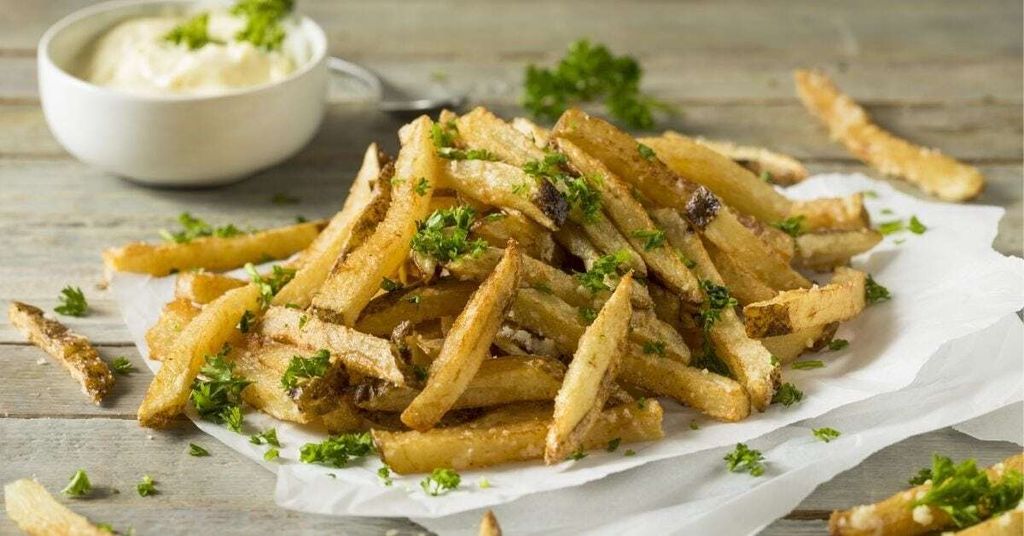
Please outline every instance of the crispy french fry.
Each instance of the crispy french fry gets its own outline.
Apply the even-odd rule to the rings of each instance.
[[[687,204],[686,216],[692,226],[704,237],[725,254],[731,256],[739,264],[747,268],[758,278],[777,290],[784,290],[809,287],[811,282],[792,269],[787,262],[755,235],[751,230],[744,226],[732,211],[727,207],[708,189],[700,187]]]
[[[648,158],[641,154],[637,140],[603,120],[589,115],[576,108],[571,108],[562,114],[551,133],[555,139],[565,139],[574,143],[584,151],[603,163],[610,171],[637,188],[643,196],[660,205],[680,209],[685,208],[685,204],[696,188],[694,184],[678,176],[655,157]]]
[[[64,325],[54,320],[46,318],[40,309],[22,302],[12,301],[8,309],[9,321],[31,342],[42,349],[65,368],[82,388],[83,392],[98,405],[114,385],[114,378],[109,368],[89,342],[87,338],[71,331]]]
[[[347,368],[358,373],[387,381],[399,385],[405,385],[405,379],[397,359],[392,351],[389,341],[345,326],[324,321],[312,314],[288,307],[272,306],[265,312],[261,326],[262,334],[278,341],[303,347],[308,351],[328,350],[331,354],[331,362],[341,361]]]
[[[902,536],[915,536],[932,533],[954,525],[951,519],[943,510],[927,507],[927,515],[915,514],[913,504],[919,493],[927,492],[930,488],[931,484],[924,484],[896,494],[880,502],[874,504],[858,506],[848,510],[832,512],[829,522],[829,533],[834,536],[868,536],[878,534]],[[990,480],[1002,478],[1003,472],[1010,469],[1024,472],[1024,455],[1017,454],[985,470]]]
[[[798,266],[819,271],[828,271],[838,266],[848,264],[852,257],[870,250],[882,240],[882,234],[872,229],[863,229],[852,231],[842,231],[804,234],[796,237],[796,252],[795,261]]]
[[[166,304],[163,309],[160,316],[155,324],[147,330],[145,337],[149,353],[148,358],[156,360],[163,360],[187,325],[202,311],[190,299],[178,298]]]
[[[700,303],[699,283],[680,258],[669,248],[657,240],[659,231],[643,207],[633,196],[628,187],[613,173],[598,160],[585,152],[571,141],[566,139],[558,139],[558,148],[567,157],[570,164],[584,177],[597,177],[588,181],[600,192],[603,207],[608,216],[649,268],[663,284],[690,303]]]
[[[619,371],[619,380],[625,384],[635,386],[659,395],[670,397],[715,419],[728,422],[734,422],[746,418],[750,411],[750,401],[742,386],[734,380],[711,372],[705,369],[697,369],[672,360],[643,354],[639,347],[634,346],[632,350],[622,355],[622,364]]]
[[[258,285],[251,283],[245,286],[231,290],[205,307],[182,332],[162,361],[162,365],[149,387],[138,411],[140,425],[148,427],[163,427],[169,425],[176,416],[181,413],[187,402],[192,382],[197,375],[206,355],[216,354],[224,343],[237,332],[236,326],[245,312],[259,309],[260,290]]]
[[[547,357],[519,355],[484,359],[476,375],[470,381],[465,390],[452,405],[453,410],[470,408],[491,407],[526,401],[552,401],[559,389],[566,368],[558,361]],[[356,390],[355,403],[357,407],[370,411],[403,412],[420,391],[412,387],[397,387],[390,385],[363,384]]]
[[[538,148],[545,149],[548,145],[550,133],[546,128],[540,126],[526,118],[520,117],[515,117],[511,123],[513,128],[532,139],[534,143]]]
[[[731,142],[719,140],[708,140],[697,136],[694,141],[724,155],[753,173],[771,183],[783,185],[792,185],[803,181],[808,175],[808,171],[799,160],[791,156],[761,147],[738,145]]]
[[[525,254],[545,262],[552,262],[554,255],[555,243],[551,233],[546,229],[525,216],[516,210],[507,209],[502,212],[493,213],[473,224],[472,233],[485,239],[491,246],[502,247],[511,239],[517,241]]]
[[[731,294],[743,305],[754,302],[768,300],[775,296],[776,291],[759,279],[751,272],[728,255],[724,254],[709,241],[703,244],[715,267],[721,276],[725,285],[729,288]]]
[[[470,197],[486,204],[518,210],[550,230],[555,230],[567,218],[568,206],[565,200],[550,182],[538,179],[529,175],[519,167],[505,163],[479,160],[453,160],[443,167],[445,184]]]
[[[477,372],[490,347],[507,309],[519,286],[522,260],[518,247],[513,241],[506,246],[504,255],[492,273],[473,294],[465,308],[456,319],[438,358],[432,365],[426,386],[401,414],[402,422],[411,428],[422,431],[433,427],[456,402]]]
[[[788,364],[804,353],[821,350],[833,339],[838,327],[838,323],[832,323],[813,327],[778,336],[759,339],[765,348],[783,364]]]
[[[534,141],[483,107],[478,107],[470,112],[459,117],[457,121],[458,131],[460,136],[470,148],[484,149],[498,156],[500,160],[517,167],[521,167],[530,160],[539,160],[544,158],[545,154],[543,150],[537,147]]]
[[[978,524],[960,531],[956,532],[954,536],[1018,536],[1024,533],[1024,510],[1018,508],[1013,510],[1000,514]],[[483,534],[483,522],[480,529]]]
[[[204,272],[186,272],[179,275],[175,282],[175,298],[188,300],[193,303],[202,305],[211,302],[229,290],[245,285],[248,282],[239,279],[221,274],[202,271]]]
[[[490,466],[510,462],[541,458],[544,452],[546,435],[550,421],[551,409],[546,409],[547,418],[528,418],[522,421],[511,419],[492,420],[490,425],[469,423],[448,428],[438,428],[423,432],[412,431],[404,432],[373,431],[374,443],[383,461],[395,472],[401,474],[428,472],[438,467],[449,467],[457,470]],[[602,412],[581,446],[586,449],[603,448],[612,440],[617,438],[624,443],[654,440],[663,437],[661,426],[663,410],[656,401],[648,400],[641,409],[635,404],[619,406]]]
[[[454,280],[443,280],[433,285],[422,287],[415,287],[391,292],[374,299],[364,310],[355,327],[359,331],[383,337],[389,336],[397,326],[404,321],[409,321],[414,325],[427,320],[436,319],[446,316],[455,316],[461,312],[477,287],[476,283]]]
[[[21,531],[30,536],[52,536],[57,535],[80,536],[110,536],[110,532],[101,529],[91,523],[84,517],[71,511],[52,497],[41,484],[31,479],[21,479],[4,485],[4,499],[7,515]]]
[[[361,311],[377,292],[382,279],[396,271],[408,255],[410,242],[416,230],[416,222],[425,218],[433,190],[438,182],[438,163],[430,137],[431,121],[424,115],[400,130],[402,145],[395,168],[392,190],[392,200],[385,217],[368,240],[344,259],[340,266],[336,266],[313,299],[312,304],[317,309],[337,315],[347,325],[353,325]]]
[[[748,336],[758,338],[782,335],[824,324],[848,320],[859,314],[865,306],[865,295],[866,273],[840,266],[835,272],[832,281],[826,286],[785,291],[770,300],[748,304],[743,309],[746,332]]]
[[[202,268],[211,271],[224,271],[238,268],[246,264],[285,258],[307,247],[326,224],[322,221],[303,223],[228,237],[201,237],[186,243],[174,243],[154,244],[136,242],[117,248],[110,248],[103,252],[105,267],[114,271],[148,274],[154,276],[165,276],[172,273]]]
[[[480,536],[502,536],[502,531],[495,515],[491,510],[487,510],[482,517],[478,534]]]
[[[634,310],[631,319],[630,325],[631,329],[630,340],[636,342],[645,353],[659,356],[688,364],[691,358],[691,352],[679,332],[671,325],[659,319],[653,311],[647,310]]]
[[[977,168],[962,163],[933,149],[923,148],[898,137],[874,124],[864,109],[848,96],[842,93],[826,75],[817,71],[796,70],[794,76],[798,95],[809,112],[819,118],[828,128],[832,138],[843,143],[850,152],[885,174],[902,178],[914,184],[926,192],[948,201],[960,202],[975,198],[983,190],[985,183],[984,177]]]
[[[625,350],[632,311],[629,294],[632,288],[632,273],[628,273],[620,281],[610,299],[605,303],[592,324],[588,326],[580,338],[560,389],[555,399],[553,418],[546,438],[544,459],[547,464],[557,463],[579,447],[600,415],[615,380],[620,356]]]

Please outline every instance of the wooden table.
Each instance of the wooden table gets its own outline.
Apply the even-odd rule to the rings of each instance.
[[[1021,255],[1022,207],[1022,8],[1017,1],[900,3],[878,0],[845,3],[736,1],[687,3],[651,1],[635,5],[603,0],[553,2],[391,1],[360,0],[340,2],[302,0],[299,6],[325,26],[334,52],[369,65],[400,84],[413,84],[435,77],[468,89],[473,99],[512,117],[524,64],[553,62],[571,40],[585,35],[640,58],[647,72],[646,88],[681,107],[684,115],[665,126],[686,132],[771,146],[802,158],[813,171],[868,171],[832,142],[795,100],[789,71],[797,66],[819,66],[829,71],[888,128],[982,167],[990,182],[979,202],[1008,208],[994,247],[1007,254]],[[334,99],[321,134],[299,157],[238,185],[206,192],[146,189],[87,167],[67,155],[49,134],[39,106],[35,83],[35,44],[46,27],[88,0],[3,1],[0,17],[0,298],[25,300],[51,310],[63,285],[80,285],[89,297],[93,314],[67,323],[93,339],[107,358],[124,354],[145,371],[109,294],[99,289],[101,248],[131,240],[152,239],[184,209],[218,222],[267,226],[289,221],[296,215],[321,216],[334,212],[367,142],[378,140],[393,148],[397,122],[363,103]],[[0,482],[33,475],[51,490],[59,490],[76,468],[86,468],[96,485],[117,487],[123,492],[73,505],[91,519],[137,528],[142,534],[381,533],[393,528],[404,534],[423,530],[408,522],[380,519],[341,519],[287,512],[272,503],[273,476],[185,423],[170,432],[150,432],[135,424],[135,411],[151,375],[147,371],[121,378],[107,405],[92,407],[58,366],[36,364],[43,353],[27,344],[5,319],[0,320]],[[948,429],[917,436],[880,452],[821,487],[788,516],[771,525],[764,534],[821,534],[830,510],[890,495],[935,451],[990,463],[1014,451],[1011,444],[982,442]],[[144,473],[159,481],[160,496],[140,499],[132,487]],[[202,460],[186,455],[188,441],[205,445],[213,455]],[[270,202],[276,191],[300,197],[301,205],[279,206]],[[2,518],[0,533],[14,533],[13,524]]]

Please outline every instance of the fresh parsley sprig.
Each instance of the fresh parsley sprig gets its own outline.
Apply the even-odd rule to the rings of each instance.
[[[241,235],[246,233],[234,225],[230,224],[219,227],[213,227],[205,221],[199,218],[194,217],[188,212],[183,212],[178,217],[178,221],[182,228],[182,231],[172,232],[165,230],[160,230],[159,233],[166,241],[178,243],[188,243],[197,238],[213,236],[225,238]]]
[[[469,236],[471,227],[475,219],[475,211],[472,207],[465,205],[435,210],[427,219],[417,224],[417,231],[412,240],[411,247],[413,251],[433,258],[439,262],[445,263],[467,254],[476,255],[484,251],[487,247],[487,242],[482,239],[471,240]]]
[[[88,308],[88,303],[82,291],[79,287],[66,286],[62,290],[58,299],[61,304],[53,309],[57,313],[68,316],[81,317],[87,316]]]
[[[153,495],[157,493],[157,490],[155,486],[155,482],[150,475],[143,475],[142,479],[136,486],[137,491],[140,496],[145,497]]]
[[[865,299],[869,304],[873,304],[890,300],[892,296],[887,288],[877,283],[869,273],[866,280],[865,289]]]
[[[322,349],[308,358],[297,355],[292,357],[286,370],[281,378],[281,386],[286,391],[291,391],[310,379],[322,377],[328,370],[330,363],[330,353],[327,349]]]
[[[232,363],[226,360],[231,347],[225,345],[217,355],[208,355],[198,377],[193,382],[190,398],[198,413],[203,419],[225,425],[233,431],[240,433],[242,424],[241,399],[241,391],[252,382],[234,374]]]
[[[437,496],[448,492],[457,488],[461,482],[461,478],[459,474],[452,469],[442,468],[435,468],[432,473],[423,479],[420,484],[422,489],[430,496]]]
[[[246,25],[234,36],[240,41],[247,41],[259,48],[269,51],[279,49],[286,35],[285,31],[279,22],[294,9],[294,0],[240,0],[231,8],[231,13],[246,18]]]
[[[801,401],[804,397],[804,393],[791,383],[788,382],[781,385],[779,389],[775,393],[772,399],[772,403],[779,403],[786,407],[788,407]]]
[[[824,428],[813,429],[812,432],[813,435],[820,440],[826,443],[838,438],[842,434],[838,430],[828,427],[822,427]]]
[[[730,472],[747,472],[751,475],[757,477],[763,475],[765,470],[763,464],[764,457],[760,451],[751,449],[743,443],[738,443],[733,451],[727,454],[724,458],[727,467]]]
[[[224,42],[210,37],[208,32],[209,12],[202,12],[192,17],[171,29],[163,38],[167,41],[177,45],[184,45],[190,50],[196,50],[210,44],[224,44]]]
[[[91,491],[92,486],[85,469],[79,469],[71,478],[68,483],[62,491],[63,494],[72,497],[81,497],[87,494]]]
[[[624,265],[629,259],[629,253],[624,250],[607,255],[601,257],[594,261],[589,270],[585,272],[576,274],[576,278],[580,285],[593,293],[595,293],[605,290],[611,290],[611,288],[606,282],[606,278],[613,276],[618,274],[620,267]]]
[[[271,274],[260,274],[252,263],[247,263],[244,268],[249,275],[252,281],[258,285],[260,289],[260,302],[263,307],[268,307],[274,297],[294,276],[297,270],[289,268],[285,268],[279,265],[273,265]]]
[[[372,438],[369,432],[360,433],[344,434],[337,436],[330,437],[319,443],[307,443],[300,448],[300,462],[318,464],[334,467],[344,467],[351,459],[368,455],[374,451]]]
[[[135,368],[131,361],[125,357],[119,356],[114,359],[111,363],[111,369],[116,373],[120,375],[126,375],[135,371]]]

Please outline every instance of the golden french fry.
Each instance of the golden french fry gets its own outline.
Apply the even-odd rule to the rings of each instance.
[[[709,241],[703,244],[713,264],[721,276],[725,285],[729,288],[731,294],[743,305],[754,302],[768,300],[776,295],[776,291],[759,279],[749,270],[729,256],[723,253]]]
[[[453,404],[451,409],[490,407],[525,401],[552,401],[559,390],[566,366],[554,359],[538,356],[517,355],[485,359],[476,374],[470,381],[465,390]],[[370,411],[403,412],[420,391],[412,387],[397,387],[390,385],[365,384],[356,389],[355,406]]]
[[[248,263],[256,263],[285,258],[305,248],[313,241],[324,226],[323,220],[303,223],[228,237],[200,237],[186,243],[153,244],[138,242],[106,250],[102,253],[106,268],[115,271],[139,273],[160,276],[201,268],[211,271],[224,271],[238,268]]]
[[[510,239],[517,241],[525,254],[544,262],[552,262],[554,257],[555,243],[551,233],[546,229],[517,211],[509,208],[504,211],[493,213],[477,221],[473,226],[472,233],[484,239],[493,247],[503,247]]]
[[[388,337],[396,327],[404,321],[408,321],[414,325],[424,321],[458,315],[463,309],[478,285],[472,282],[452,280],[443,280],[429,286],[412,288],[394,291],[376,298],[367,305],[355,326],[356,330],[378,336]]]
[[[838,327],[838,323],[832,323],[808,328],[783,335],[758,339],[764,347],[783,364],[788,364],[804,353],[817,351],[827,346],[834,336]]]
[[[795,261],[798,266],[819,271],[828,271],[838,266],[848,264],[852,257],[870,250],[882,240],[882,235],[871,228],[851,231],[841,231],[803,234],[796,238],[796,252]]]
[[[155,324],[147,330],[145,338],[149,353],[148,358],[156,360],[163,360],[183,331],[189,324],[202,311],[192,301],[184,298],[178,298],[166,304],[163,309],[160,316]]]
[[[353,325],[361,311],[377,292],[383,278],[395,272],[408,256],[410,242],[416,231],[416,222],[426,217],[433,189],[437,186],[439,165],[430,136],[432,122],[424,115],[400,130],[402,142],[392,181],[392,200],[385,217],[376,228],[372,236],[334,268],[312,301],[312,305],[318,309],[336,315],[347,325]]]
[[[716,140],[708,140],[697,136],[694,141],[724,155],[766,181],[774,184],[785,185],[792,185],[803,181],[808,175],[808,171],[799,160],[791,156],[761,147],[738,145],[728,141]]]
[[[582,225],[572,221],[566,223],[553,235],[558,244],[571,254],[581,259],[588,270],[601,256],[625,252],[624,267],[632,270],[639,275],[646,275],[647,269],[642,258],[626,239],[611,222],[602,216],[592,222]]]
[[[962,163],[933,149],[923,148],[898,137],[874,124],[864,109],[848,96],[842,93],[826,75],[817,71],[796,70],[794,76],[798,95],[809,112],[819,118],[828,128],[832,138],[844,144],[849,151],[884,174],[902,178],[914,184],[926,192],[948,201],[960,202],[975,198],[984,189],[985,179],[977,168]]]
[[[187,272],[179,274],[175,282],[175,298],[187,300],[193,303],[202,305],[213,301],[229,290],[243,286],[248,282],[239,279],[221,274],[202,271],[204,272]]]
[[[114,378],[109,368],[89,342],[87,338],[71,331],[61,323],[45,317],[39,308],[13,300],[8,307],[8,320],[31,342],[42,349],[64,367],[82,388],[83,393],[90,397],[98,405],[114,385]]]
[[[529,175],[519,167],[505,163],[479,160],[453,160],[442,168],[444,184],[467,196],[489,205],[518,210],[546,228],[554,231],[565,220],[568,208],[565,201],[550,182],[538,179]]]
[[[533,142],[538,148],[545,149],[548,145],[550,133],[546,128],[540,126],[526,118],[520,117],[515,117],[511,123],[513,128],[533,140]]]
[[[901,536],[915,536],[933,533],[953,525],[953,521],[945,512],[938,508],[926,507],[920,513],[916,513],[913,504],[919,494],[930,490],[931,484],[924,484],[896,494],[884,500],[874,504],[858,506],[848,510],[832,512],[829,522],[829,533],[834,536],[868,536],[878,534]],[[1001,479],[1004,472],[1011,469],[1024,472],[1024,455],[1017,454],[985,470],[990,479]]]
[[[646,353],[689,364],[691,359],[691,352],[681,335],[673,326],[659,319],[653,311],[640,309],[633,311],[630,322],[631,332],[629,338],[633,341]]]
[[[546,438],[544,459],[547,464],[558,463],[579,447],[600,415],[614,383],[620,356],[625,350],[632,310],[630,302],[630,293],[632,286],[632,273],[627,273],[620,281],[612,295],[580,338],[560,389],[555,399],[553,418]]]
[[[240,376],[251,382],[241,393],[243,400],[251,406],[278,419],[303,424],[313,423],[317,420],[317,416],[301,409],[281,385],[281,378],[287,368],[292,356],[306,352],[294,346],[273,343],[265,344],[253,343],[235,354],[234,371]]]
[[[289,307],[272,306],[265,312],[261,326],[261,334],[278,341],[303,347],[308,351],[328,350],[331,354],[331,363],[340,361],[349,369],[360,374],[382,379],[397,385],[405,385],[405,378],[389,341],[345,326],[324,321],[312,314]]]
[[[110,536],[110,532],[101,529],[91,523],[84,517],[71,511],[52,497],[41,484],[31,479],[21,479],[4,485],[4,499],[7,515],[21,531],[30,536],[51,536],[58,535],[81,536]]]
[[[362,415],[351,403],[346,397],[338,400],[337,407],[329,412],[320,415],[320,419],[329,434],[337,434],[359,432],[367,431],[370,427],[369,423],[364,419]]]
[[[423,432],[413,431],[403,432],[373,431],[374,444],[383,461],[395,472],[401,474],[429,472],[438,467],[446,467],[458,470],[491,466],[504,463],[541,458],[544,452],[546,436],[552,411],[549,406],[543,411],[547,417],[536,419],[536,411],[524,420],[518,420],[515,415],[499,419],[487,420],[488,424],[472,422],[447,428],[437,428]],[[663,410],[656,401],[647,400],[641,409],[637,404],[622,405],[602,412],[581,446],[586,449],[603,448],[615,438],[624,443],[654,440],[663,437],[661,425]]]
[[[138,411],[140,425],[148,427],[163,427],[169,425],[176,416],[181,413],[187,402],[192,383],[199,371],[206,355],[216,354],[227,341],[237,332],[236,327],[244,312],[259,310],[260,289],[258,285],[251,283],[245,286],[231,290],[206,306],[202,310],[184,330],[162,360],[162,365],[149,387]]]
[[[495,515],[491,510],[487,510],[484,514],[481,522],[478,534],[480,536],[502,536],[502,531]]]
[[[643,354],[640,348],[634,345],[631,350],[623,355],[619,375],[619,381],[656,394],[670,397],[715,419],[728,422],[734,422],[746,418],[750,412],[750,401],[742,386],[734,380],[711,372],[705,369],[697,369],[672,360]]]
[[[826,286],[784,291],[770,300],[748,304],[743,309],[746,332],[748,336],[758,338],[782,335],[824,324],[848,320],[859,314],[865,306],[865,295],[866,273],[840,266],[835,271],[832,281]]]
[[[479,106],[470,112],[459,117],[457,123],[459,135],[470,148],[484,149],[498,156],[500,160],[517,167],[521,167],[530,160],[542,160],[546,154],[532,140],[486,109]]]
[[[506,246],[504,255],[492,273],[473,294],[465,308],[456,319],[436,361],[432,364],[426,386],[401,414],[402,422],[411,428],[422,431],[433,427],[453,405],[473,378],[486,356],[507,309],[519,285],[522,260],[518,247],[513,241]]]

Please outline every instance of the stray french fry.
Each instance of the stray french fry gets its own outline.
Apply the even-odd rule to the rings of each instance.
[[[862,229],[853,231],[842,231],[804,234],[796,237],[796,252],[795,261],[798,266],[819,271],[829,271],[836,267],[848,264],[853,257],[869,250],[882,241],[882,236],[879,232],[872,229]]]
[[[495,335],[519,285],[522,260],[518,247],[513,241],[506,246],[504,255],[492,273],[473,294],[462,313],[457,317],[437,360],[432,364],[426,386],[402,413],[402,422],[411,428],[422,431],[433,427],[453,405],[477,372],[490,347]]]
[[[502,536],[502,531],[495,515],[491,510],[487,510],[482,518],[478,534],[480,536]]]
[[[848,320],[859,314],[865,306],[865,295],[866,273],[840,266],[835,272],[832,281],[826,286],[785,291],[770,300],[748,304],[743,309],[746,332],[748,336],[758,338],[782,335],[824,324]]]
[[[458,315],[463,309],[477,287],[475,283],[453,280],[444,280],[429,286],[394,291],[376,298],[368,304],[355,326],[355,330],[386,338],[401,322],[408,321],[415,325],[427,320]]]
[[[166,304],[163,309],[160,316],[154,325],[147,330],[145,337],[150,359],[163,360],[185,328],[202,311],[192,301],[184,298],[178,298]]]
[[[63,366],[81,386],[84,393],[91,398],[98,405],[114,385],[114,378],[109,368],[85,337],[71,331],[64,325],[54,320],[46,318],[40,309],[22,302],[12,301],[8,309],[9,321],[31,342],[42,349]]]
[[[177,415],[181,413],[187,402],[192,383],[198,374],[206,355],[216,354],[236,331],[236,327],[245,312],[259,310],[260,289],[256,283],[251,284],[231,290],[205,307],[182,332],[162,361],[162,365],[148,389],[138,412],[138,418],[141,425],[147,427],[163,427],[169,425]]]
[[[52,497],[41,484],[31,479],[21,479],[4,485],[4,501],[8,517],[28,536],[52,536],[57,535],[80,536],[110,536],[110,532],[101,529],[91,523],[84,517],[71,511]]]
[[[984,189],[985,179],[977,168],[962,163],[933,149],[924,148],[897,137],[873,123],[865,110],[848,96],[842,93],[826,75],[817,71],[796,70],[794,76],[798,95],[809,112],[819,118],[828,128],[832,138],[843,143],[850,152],[885,174],[902,178],[914,184],[926,192],[947,201],[960,202],[975,198]]]
[[[697,136],[695,141],[727,157],[768,182],[781,185],[792,185],[803,181],[808,175],[808,171],[799,160],[791,156],[773,151],[762,147],[738,145],[731,142],[718,140],[708,140]]]
[[[241,267],[247,263],[256,263],[285,258],[305,248],[313,241],[324,226],[324,221],[314,221],[228,237],[213,236],[197,238],[185,243],[150,244],[141,242],[131,243],[121,247],[108,249],[103,252],[104,263],[108,269],[116,271],[148,274],[154,276],[165,276],[172,273],[202,268],[211,271],[225,271]]]
[[[621,280],[610,298],[604,305],[593,322],[582,334],[562,385],[554,401],[554,412],[545,443],[544,463],[551,464],[561,461],[569,454],[578,448],[601,413],[615,379],[619,358],[625,349],[632,310],[629,296],[632,286],[632,273],[628,273]]]

